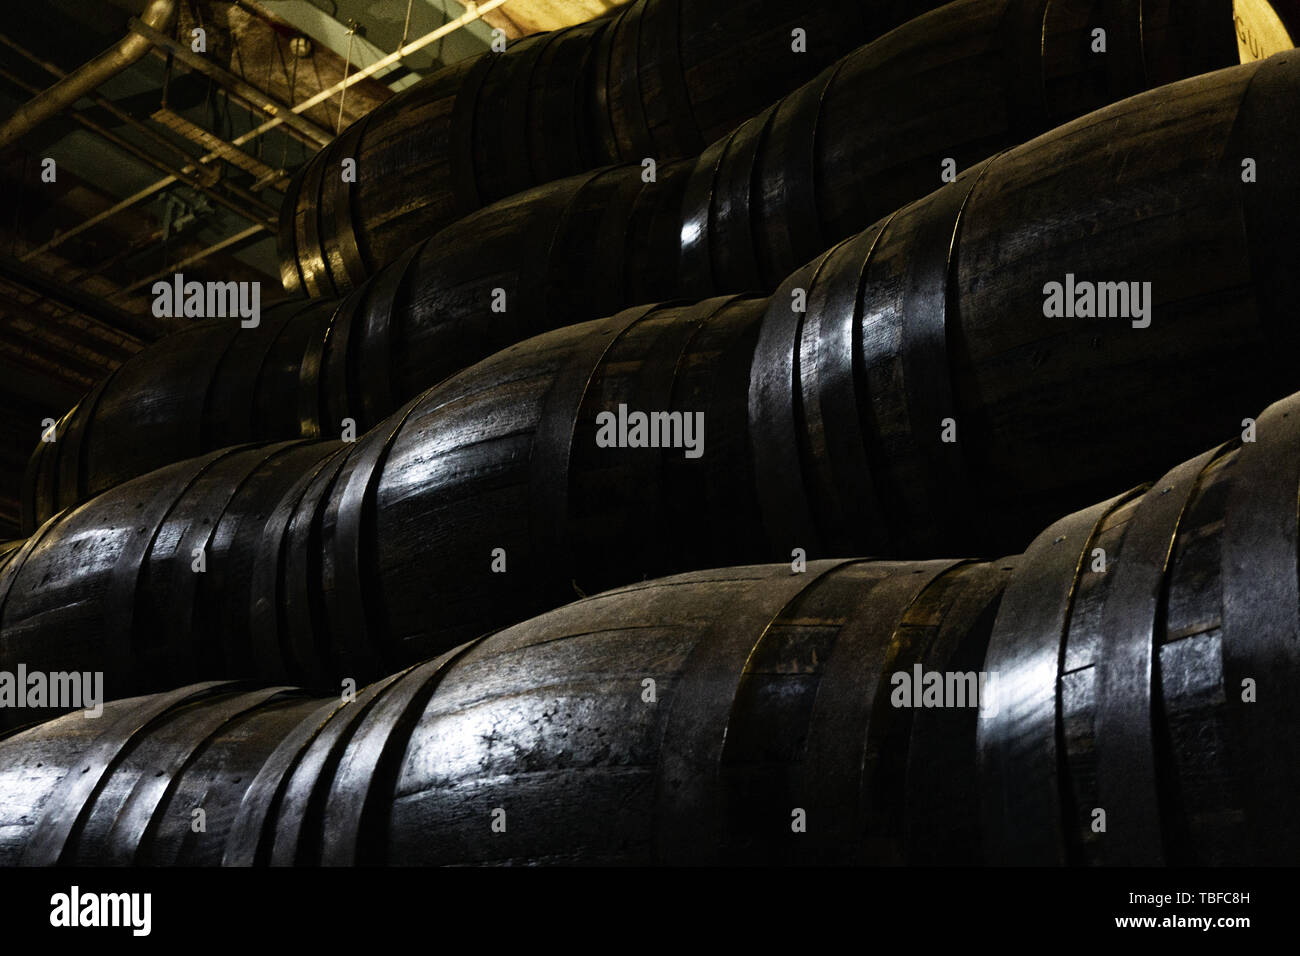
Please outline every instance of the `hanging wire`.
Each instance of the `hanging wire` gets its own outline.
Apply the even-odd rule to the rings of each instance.
[[[402,41],[398,45],[398,49],[402,49],[406,44],[407,35],[411,29],[411,4],[415,3],[415,0],[407,0],[407,21],[402,26]]]
[[[349,40],[343,78],[344,85],[340,92],[340,100],[338,116],[336,123],[336,137],[341,130],[347,87],[346,83],[349,73],[354,40],[357,28],[357,21],[350,19]]]

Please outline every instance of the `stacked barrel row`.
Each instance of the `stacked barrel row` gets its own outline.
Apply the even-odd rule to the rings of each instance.
[[[297,174],[282,205],[279,239],[284,287],[317,296],[349,289],[418,240],[485,203],[553,179],[614,162],[690,156],[848,52],[914,16],[938,5],[941,0],[894,0],[866,5],[854,0],[824,0],[795,8],[781,0],[634,0],[614,15],[519,42],[445,68],[398,94],[347,130]],[[355,162],[355,178],[343,176],[344,160]]]
[[[207,328],[166,339],[132,359],[55,430],[67,440],[39,443],[24,497],[27,532],[58,509],[171,461],[241,441],[341,435],[350,426],[362,432],[441,379],[533,334],[605,315],[642,302],[774,289],[781,279],[837,242],[942,183],[944,156],[964,168],[1029,133],[1108,101],[1126,89],[1103,81],[1122,64],[1143,83],[1159,83],[1224,62],[1231,49],[1230,17],[1214,2],[1147,10],[1080,0],[1053,3],[1026,33],[1027,0],[959,0],[868,45],[713,146],[697,160],[660,168],[655,182],[645,183],[640,165],[591,173],[527,191],[461,220],[408,251],[345,299],[251,329]],[[295,349],[301,375],[265,375],[267,354],[287,355]],[[1104,56],[1087,55],[1090,24],[1107,23],[1114,44]],[[246,418],[244,408],[254,390],[289,413]],[[1068,193],[1062,183],[1058,208],[1091,202],[1087,188]],[[1143,12],[1143,46],[1123,44],[1138,14]],[[206,431],[193,427],[206,416],[243,424]],[[1042,96],[1031,95],[1039,75],[1053,78]],[[902,115],[908,116],[906,137],[894,129]],[[1161,100],[1144,100],[1144,109],[1162,110]]]
[[[368,679],[581,594],[678,571],[805,555],[988,553],[1016,550],[1059,511],[1105,495],[1235,429],[1260,406],[1299,384],[1293,371],[1296,231],[1289,211],[1300,207],[1300,184],[1284,172],[1300,141],[1294,104],[1300,84],[1300,57],[1290,55],[1180,83],[1115,106],[964,173],[957,181],[820,257],[768,298],[742,296],[637,308],[515,344],[424,393],[355,442],[305,448],[272,479],[263,477],[265,450],[217,452],[134,479],[45,524],[0,574],[0,662],[108,670],[117,696],[204,675],[273,677],[321,685],[343,677]],[[1152,286],[1132,292],[1133,315],[1047,317],[1043,291],[1076,271],[1079,278],[1129,276]],[[228,617],[192,615],[216,659],[254,663],[202,671],[188,641],[158,641],[159,629],[190,607],[193,593]],[[656,439],[633,439],[630,412],[659,412]],[[173,603],[150,625],[142,609],[163,599]],[[195,548],[205,548],[207,573],[194,573]],[[1258,179],[1243,175],[1243,156],[1255,161]],[[1109,198],[1080,217],[1089,196]],[[157,591],[154,578],[183,583]]]
[[[210,684],[109,704],[98,721],[70,715],[0,741],[0,862],[32,864],[298,864],[957,863],[1294,864],[1300,861],[1300,828],[1292,811],[1300,770],[1300,602],[1296,499],[1300,492],[1300,394],[1267,409],[1248,441],[1233,440],[1174,468],[1156,483],[1066,517],[1043,532],[1023,556],[993,562],[840,560],[699,572],[613,590],[459,646],[355,693],[315,701],[285,687]]]

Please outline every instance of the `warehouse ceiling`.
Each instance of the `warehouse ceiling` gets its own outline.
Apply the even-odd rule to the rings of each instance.
[[[150,39],[150,52],[68,107],[39,123],[0,151],[0,540],[16,534],[21,473],[46,419],[57,419],[98,381],[129,356],[186,320],[153,317],[151,283],[179,271],[189,279],[262,282],[262,307],[282,297],[273,231],[287,179],[333,136],[387,98],[434,69],[486,50],[496,28],[511,38],[592,19],[624,0],[512,0],[394,64],[335,93],[332,88],[368,65],[466,13],[466,5],[446,0],[176,0],[174,21],[166,32],[150,31],[147,0],[44,0],[8,6],[0,28],[0,125],[37,94],[134,33]],[[324,91],[332,94],[296,115],[292,107]],[[191,46],[195,28],[202,28],[205,50],[197,54]],[[271,115],[289,118],[259,134]]]

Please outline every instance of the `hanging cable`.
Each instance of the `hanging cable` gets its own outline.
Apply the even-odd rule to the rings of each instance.
[[[353,44],[357,28],[357,21],[349,20],[350,29],[348,34],[349,40],[343,76],[343,86],[340,92],[340,100],[339,109],[335,132],[337,136],[341,130],[347,87],[347,82],[353,48]]]

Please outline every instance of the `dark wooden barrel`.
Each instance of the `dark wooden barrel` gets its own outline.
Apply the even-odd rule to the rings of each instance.
[[[764,300],[740,298],[679,307],[648,307],[621,314],[597,329],[579,325],[550,333],[528,348],[518,345],[416,401],[356,442],[225,449],[135,478],[44,524],[0,577],[0,659],[56,670],[76,665],[110,672],[116,696],[168,686],[193,675],[275,674],[302,683],[371,679],[483,631],[484,607],[494,607],[497,623],[512,623],[573,596],[575,576],[587,591],[688,567],[736,563],[764,549],[746,442],[746,382]],[[617,398],[708,416],[707,455],[687,458],[681,449],[589,448],[597,411]],[[193,572],[194,550],[219,529],[224,551],[208,549],[206,573]],[[631,549],[624,540],[653,518],[666,532]],[[431,619],[426,604],[432,587],[444,598],[439,615]],[[412,572],[426,579],[414,592],[402,593]],[[497,547],[504,549],[504,573],[491,571]],[[194,595],[212,601],[206,609],[186,610]]]
[[[35,671],[103,671],[105,693],[112,698],[187,682],[202,674],[294,673],[300,682],[316,678],[320,669],[313,657],[304,668],[295,668],[280,616],[298,607],[285,574],[283,554],[296,527],[289,527],[289,510],[303,500],[312,478],[331,465],[347,448],[338,442],[294,442],[257,446],[236,446],[163,468],[120,485],[85,506],[62,512],[44,524],[0,568],[0,656],[14,668],[20,663]],[[40,711],[0,709],[0,727],[37,718]]]
[[[190,865],[690,863],[872,863],[972,861],[982,852],[973,766],[976,707],[927,712],[890,706],[890,673],[913,669],[978,671],[1001,592],[1015,568],[1015,559],[990,565],[958,561],[896,563],[855,560],[814,562],[798,575],[787,566],[753,566],[698,573],[610,592],[466,645],[365,688],[348,704],[337,698],[305,702],[281,686],[255,692],[239,685],[206,685],[110,704],[98,721],[71,715],[0,741],[0,781],[9,797],[0,808],[0,863]],[[206,833],[193,833],[193,810],[205,810]],[[493,812],[505,811],[505,832],[493,832]],[[497,730],[491,736],[471,731],[486,721]]]
[[[685,240],[678,243],[681,281],[675,292],[693,297],[752,288],[773,289],[790,271],[896,209],[944,185],[946,173],[964,170],[998,152],[1128,96],[1237,63],[1229,0],[1117,3],[1105,0],[982,0],[952,3],[917,18],[823,71],[817,78],[712,144],[695,163],[681,216]],[[1105,31],[1106,53],[1093,53],[1093,30]]]
[[[1054,514],[1115,492],[1218,436],[1232,435],[1255,410],[1298,384],[1293,370],[1296,234],[1285,212],[1300,205],[1300,183],[1276,173],[1245,184],[1238,156],[1255,157],[1260,171],[1286,169],[1300,136],[1287,105],[1294,94],[1300,54],[1197,79],[1150,94],[1169,105],[1164,135],[1151,142],[1144,104],[1134,99],[1003,156],[828,253],[769,298],[737,297],[632,309],[605,320],[559,329],[509,348],[429,390],[300,481],[263,517],[272,555],[258,597],[275,645],[291,677],[374,676],[581,594],[667,573],[792,555],[991,553],[1019,550]],[[77,576],[52,584],[40,565],[9,563],[14,581],[0,620],[0,645],[19,634],[33,661],[63,644],[103,644],[90,616],[74,634],[50,609],[93,615]],[[1153,282],[1149,327],[1135,328],[1129,318],[1050,318],[1044,315],[1044,285],[1076,270],[1083,280]],[[629,412],[676,414],[680,446],[687,422],[705,421],[701,455],[687,447],[598,446],[602,416],[617,416]],[[99,497],[63,519],[84,531],[32,555],[58,565],[104,528],[122,528],[121,511],[163,496],[131,488]],[[1080,219],[1080,194],[1110,197]],[[806,290],[807,313],[792,312],[795,288]],[[111,570],[97,562],[80,572],[97,581]]]
[[[1291,53],[1161,88],[1083,118],[963,173],[958,181],[898,211],[791,276],[771,298],[755,358],[750,388],[756,474],[765,522],[781,554],[807,541],[837,554],[860,528],[855,549],[900,554],[1020,549],[1029,528],[1158,472],[1218,436],[1231,435],[1258,408],[1300,386],[1286,359],[1297,343],[1291,303],[1300,291],[1300,275],[1293,267],[1300,240],[1288,210],[1300,208],[1300,185],[1288,169],[1300,146],[1300,125],[1287,107],[1300,87],[1300,54]],[[1144,317],[1055,314],[1050,293],[1075,281],[1125,283],[1127,292],[1145,296]],[[807,313],[791,310],[797,289],[806,290]],[[790,448],[800,448],[801,468],[792,469]],[[1270,184],[1257,171],[1266,166],[1275,172]],[[802,496],[807,509],[789,507]]]
[[[9,737],[0,744],[11,748],[15,787],[7,792],[32,815],[25,820],[14,819],[13,839],[0,840],[0,865],[47,865],[79,859],[106,866],[148,861],[157,865],[220,865],[227,836],[237,821],[242,797],[277,745],[320,707],[320,702],[290,688],[270,688],[213,681],[158,695],[107,704],[101,717],[87,720],[80,712]]]
[[[438,189],[401,163],[438,164],[454,143],[455,110],[446,106],[427,124],[419,115],[425,102],[442,104],[474,87],[455,68],[399,95],[374,114],[375,133],[364,133],[361,123],[313,159],[286,200],[280,245],[287,264],[287,287],[322,296],[349,289],[415,242],[492,200],[603,162],[633,161],[628,180],[640,181],[641,159],[689,156],[713,141],[694,169],[681,222],[697,226],[684,243],[680,232],[667,236],[676,248],[658,248],[644,257],[664,273],[662,256],[683,257],[681,290],[666,287],[643,298],[682,293],[693,297],[772,286],[793,268],[887,212],[938,187],[945,159],[960,169],[1069,119],[1145,89],[1237,62],[1230,0],[1118,4],[1104,0],[966,0],[931,11],[860,50],[739,128],[735,127],[791,89],[794,74],[753,66],[789,61],[789,30],[827,11],[787,11],[738,31],[726,19],[746,5],[738,1],[698,22],[705,4],[686,4],[682,14],[699,46],[684,51],[713,82],[694,82],[710,99],[674,105],[670,82],[642,84],[635,62],[605,48],[627,44],[635,22],[659,16],[642,2],[628,6],[613,20],[529,39],[509,53],[486,58],[478,109],[468,111],[475,139],[490,138],[492,149],[463,148],[464,160],[437,165]],[[568,162],[543,162],[509,141],[535,116],[510,106],[520,70],[537,82],[537,64],[550,62],[543,50],[574,30],[593,31],[598,75],[631,62],[630,75],[612,78],[602,117],[613,108],[614,124],[589,123],[586,134],[607,140],[599,154]],[[656,145],[650,131],[690,122],[692,114],[710,134]],[[341,155],[357,157],[373,175],[349,187],[338,174]],[[651,184],[649,203],[677,203],[681,197]],[[763,77],[741,94],[725,76]],[[1096,28],[1107,31],[1106,53],[1091,52]],[[391,110],[401,130],[381,140]],[[867,27],[843,33],[865,42],[875,33]],[[666,111],[665,126],[654,123],[650,106]],[[583,130],[573,130],[562,142],[583,143]],[[374,136],[374,155],[357,153]],[[408,140],[437,137],[415,150]],[[934,4],[912,3],[914,15]],[[642,66],[660,80],[665,71]]]
[[[124,362],[56,423],[53,442],[40,441],[28,465],[23,488],[23,530],[30,533],[52,515],[153,469],[236,443],[320,436],[323,399],[318,356],[336,304],[296,300],[267,307],[256,328],[243,329],[238,321],[208,320],[166,337]]]
[[[615,162],[667,161],[689,156],[861,44],[938,5],[940,0],[897,0],[871,5],[852,0],[820,0],[794,8],[781,0],[635,0],[611,16],[514,43],[507,50],[452,64],[395,96],[323,149],[294,177],[282,207],[278,238],[285,289],[322,297],[350,289],[413,244],[481,206],[537,184]],[[344,183],[341,163],[346,158],[356,159],[356,182]],[[805,31],[805,50],[796,52],[795,28]]]
[[[1001,674],[1001,709],[994,719],[980,721],[978,738],[985,838],[992,862],[1038,865],[1294,865],[1300,857],[1300,832],[1290,811],[1300,779],[1300,703],[1295,691],[1300,675],[1296,497],[1300,482],[1300,396],[1291,396],[1259,414],[1251,441],[1235,439],[1172,469],[1144,494],[1128,493],[1058,521],[1032,542],[1002,603],[985,666]]]
[[[1300,828],[1292,811],[1300,773],[1300,570],[1296,502],[1300,489],[1300,393],[1267,408],[1247,441],[1235,438],[1172,469],[1153,485],[1124,493],[1053,523],[1020,556],[992,562],[832,560],[697,572],[609,591],[459,646],[344,698],[302,699],[283,687],[204,685],[108,705],[99,721],[70,715],[0,740],[0,862],[40,864],[659,864],[924,863],[1295,865],[1300,859]],[[206,811],[207,833],[193,834],[193,810]]]
[[[1031,38],[1024,32],[1025,0],[963,0],[915,20],[861,50],[691,163],[665,164],[654,184],[643,184],[640,167],[601,170],[534,188],[470,215],[408,250],[333,312],[327,330],[300,341],[304,390],[301,398],[277,397],[280,408],[306,403],[301,423],[275,431],[222,432],[223,442],[338,434],[345,417],[366,430],[440,379],[535,333],[614,312],[634,303],[774,288],[779,279],[842,238],[940,183],[941,161],[949,153],[966,165],[1041,128],[1128,91],[1106,79],[1117,71],[1137,84],[1156,83],[1217,64],[1231,30],[1217,28],[1215,2],[1144,11],[1144,46],[1115,45],[1106,69],[1078,54],[1090,23],[1105,23],[1117,38],[1133,27],[1139,9],[1077,0],[1052,4]],[[149,376],[152,395],[173,388],[183,395],[209,377],[210,350],[199,350],[199,367],[192,371],[168,358],[176,347],[165,343],[156,362],[145,352],[131,367]],[[174,441],[151,432],[146,455],[128,474],[142,474],[168,446],[192,454],[220,446],[193,447],[190,419],[178,416]],[[109,463],[86,462],[89,492],[126,477],[120,467],[129,448],[114,445]],[[257,344],[230,353],[219,373],[236,379],[256,373],[236,361],[260,362]],[[48,488],[30,490],[46,504],[30,507],[29,530],[51,513],[56,499]],[[1053,77],[1040,103],[1025,95],[1027,75]],[[1063,198],[1081,204],[1086,197],[1060,184]],[[1030,39],[1042,49],[1024,66]],[[908,136],[893,135],[897,123],[905,123]]]

